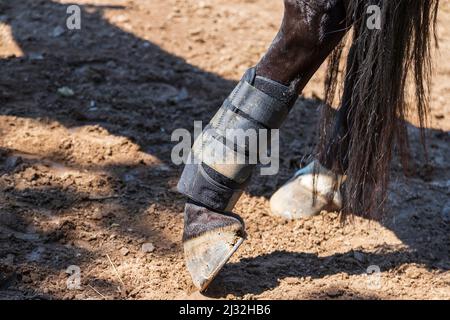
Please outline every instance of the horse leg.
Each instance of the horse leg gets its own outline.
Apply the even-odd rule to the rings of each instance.
[[[342,99],[342,104],[336,114],[333,131],[326,145],[325,152],[319,155],[319,158],[300,170],[297,171],[291,179],[276,191],[270,200],[271,212],[274,215],[289,219],[299,219],[315,215],[326,209],[331,210],[342,208],[342,197],[339,189],[341,184],[345,179],[344,172],[346,171],[348,162],[347,153],[351,127],[353,121],[351,110],[351,96],[355,81],[354,76],[355,63],[348,63]],[[351,62],[354,58],[354,52],[353,47],[351,47],[347,59]],[[314,188],[317,195],[313,195]]]
[[[341,101],[341,106],[336,113],[334,126],[332,135],[327,143],[324,154],[320,155],[320,163],[327,168],[336,173],[342,174],[346,171],[348,164],[347,154],[351,127],[353,120],[351,109],[351,97],[355,82],[355,70],[357,67],[357,63],[349,63],[354,60],[354,49],[353,45],[350,49],[347,60],[349,61],[344,84],[344,91]]]
[[[249,70],[224,103],[210,123],[213,133],[205,131],[201,141],[194,143],[190,160],[199,160],[186,164],[178,185],[178,190],[190,199],[186,204],[184,215],[185,220],[183,238],[186,264],[194,283],[200,290],[204,290],[243,241],[245,232],[243,222],[230,212],[249,180],[253,166],[231,163],[219,164],[213,152],[223,148],[223,138],[226,139],[228,129],[276,129],[280,126],[302,89],[330,53],[342,38],[346,31],[346,2],[342,0],[285,0],[285,10],[281,27],[270,48],[255,68]],[[237,151],[228,149],[224,152],[232,153]],[[237,149],[247,147],[236,145]]]

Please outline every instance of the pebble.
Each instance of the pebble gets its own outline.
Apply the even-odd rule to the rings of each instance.
[[[129,251],[130,252],[127,248],[123,247],[124,248],[120,249],[120,253],[124,256],[128,255]]]
[[[71,88],[67,87],[62,87],[57,90],[58,94],[60,94],[60,95],[65,97],[69,97],[74,95],[74,91]]]
[[[145,253],[150,253],[154,251],[155,249],[154,245],[151,243],[144,243],[143,245],[142,243],[141,251]]]
[[[326,292],[326,293],[329,297],[333,298],[338,297],[343,295],[343,291],[338,289],[332,289]]]

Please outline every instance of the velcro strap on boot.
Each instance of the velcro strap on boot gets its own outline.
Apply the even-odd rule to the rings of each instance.
[[[231,211],[241,195],[242,194],[244,185],[242,184],[233,188],[231,187],[236,184],[204,164],[188,163],[185,167],[178,183],[177,187],[179,192],[200,203],[211,209],[224,212]]]
[[[239,114],[245,114],[249,118],[267,128],[274,129],[279,128],[286,117],[290,110],[291,107],[280,101],[275,99],[254,87],[247,82],[241,82],[236,91],[232,93],[231,97],[226,100],[224,106],[229,108]]]
[[[256,77],[254,68],[248,70],[205,129],[202,135],[194,142],[189,159],[191,163],[186,164],[178,185],[179,191],[194,200],[210,208],[220,211],[229,211],[235,204],[249,180],[253,169],[258,161],[258,148],[253,147],[259,145],[259,130],[278,129],[287,116],[297,97],[297,93],[290,88],[263,77]],[[255,79],[259,84],[263,84],[264,92],[254,86]]]

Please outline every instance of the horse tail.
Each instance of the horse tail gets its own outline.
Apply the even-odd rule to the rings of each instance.
[[[332,105],[338,82],[344,83],[344,94],[339,104],[340,108],[347,108],[345,114],[348,127],[344,135],[339,137],[345,145],[345,160],[336,162],[333,166],[342,171],[347,177],[343,187],[345,203],[343,213],[354,213],[371,218],[379,218],[383,212],[389,178],[389,170],[394,148],[398,150],[403,167],[407,171],[409,150],[406,123],[406,119],[415,108],[421,132],[422,143],[426,153],[424,128],[428,121],[430,82],[432,72],[431,51],[433,42],[437,44],[436,25],[439,0],[353,0],[348,2],[348,19],[354,29],[348,34],[351,38],[351,46],[348,56],[345,76],[343,81],[339,81],[339,69],[344,45],[337,46],[329,61],[325,87],[325,105]],[[328,151],[327,142],[333,132],[334,112],[324,112],[321,123],[319,146],[319,158]],[[367,24],[368,8],[375,4],[380,11],[380,28],[369,28]],[[414,89],[413,94],[409,95],[410,84]]]

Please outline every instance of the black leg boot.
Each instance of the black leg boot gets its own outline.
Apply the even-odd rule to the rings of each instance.
[[[255,164],[249,161],[251,155],[260,152],[247,142],[244,136],[252,129],[259,138],[259,131],[263,129],[270,133],[270,129],[278,129],[290,110],[298,96],[295,88],[291,88],[265,78],[257,76],[253,67],[245,75],[210,122],[203,133],[194,143],[187,163],[178,184],[178,190],[190,199],[186,205],[183,240],[186,264],[196,287],[203,291],[244,240],[244,225],[240,218],[230,213],[249,181],[252,172],[259,158],[254,156]]]

